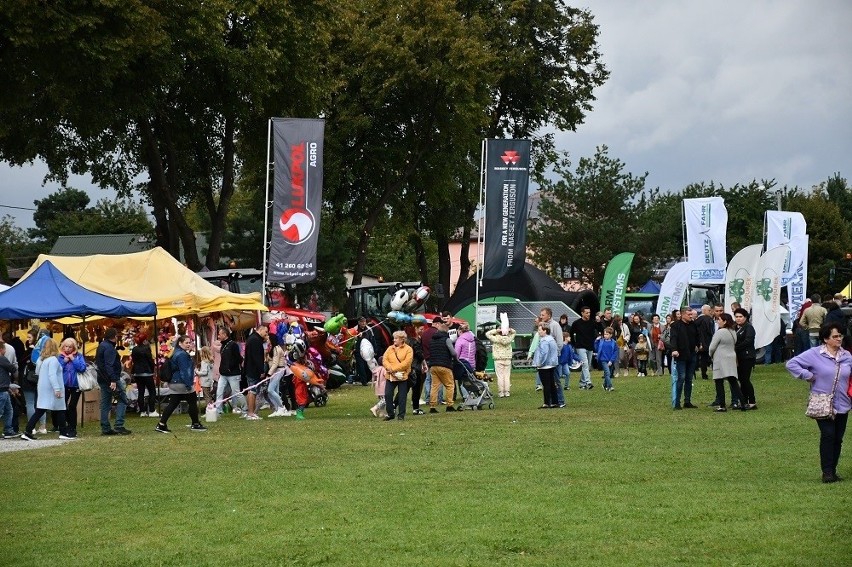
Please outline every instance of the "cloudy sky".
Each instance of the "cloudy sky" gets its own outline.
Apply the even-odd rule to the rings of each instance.
[[[597,92],[594,110],[576,132],[558,134],[557,147],[570,153],[573,164],[581,157],[592,156],[596,146],[605,144],[636,175],[649,171],[648,186],[677,191],[692,182],[713,181],[728,186],[757,179],[775,179],[778,185],[810,187],[837,172],[852,181],[852,3],[848,0],[719,0],[715,1],[669,0],[587,0],[570,5],[589,7],[600,27],[600,47],[611,77]],[[11,168],[0,163],[0,215],[11,214],[20,226],[32,226],[32,212],[9,207],[33,207],[33,200],[43,198],[57,189],[55,183],[41,187],[45,167]],[[75,177],[70,185],[89,191],[93,201],[115,194],[91,186],[88,179]]]
[[[558,146],[570,152],[572,162],[594,155],[596,145],[608,145],[611,156],[621,159],[629,171],[639,174],[649,171],[647,186],[677,191],[692,182],[713,181],[726,185],[773,178],[778,184],[808,188],[837,172],[852,181],[852,3],[847,0],[772,0],[718,1],[658,0],[639,2],[628,0],[586,0],[584,5],[590,9],[600,27],[599,44],[611,77],[598,91],[594,110],[576,132],[559,134]]]

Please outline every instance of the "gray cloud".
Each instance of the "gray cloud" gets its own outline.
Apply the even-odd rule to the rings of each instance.
[[[849,178],[852,133],[852,35],[852,4],[842,1],[796,1],[702,2],[666,1],[644,2],[588,0],[586,4],[600,26],[600,47],[612,76],[598,92],[594,110],[576,132],[557,134],[557,146],[571,153],[572,160],[593,155],[595,146],[604,144],[635,173],[649,171],[648,185],[676,191],[692,182],[714,180],[727,186],[757,178],[775,178],[780,185],[809,187],[838,171]]]

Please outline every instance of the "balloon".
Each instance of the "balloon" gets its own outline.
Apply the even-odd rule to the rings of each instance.
[[[369,339],[364,338],[360,340],[359,345],[359,351],[362,358],[364,360],[368,363],[368,366],[372,365],[371,369],[376,366],[375,357],[375,352],[372,344]]]
[[[406,312],[410,312],[413,311],[423,304],[428,298],[430,294],[430,290],[428,286],[421,286],[411,293],[407,302],[403,305],[402,310]]]
[[[394,294],[391,300],[390,304],[391,310],[396,311],[401,310],[404,304],[409,300],[409,296],[407,291],[403,289],[398,289]]]
[[[427,323],[427,320],[425,316],[421,314],[415,314],[411,315],[411,323],[416,326],[418,326],[423,325]]]
[[[346,324],[346,318],[344,314],[339,314],[326,321],[323,327],[325,331],[331,334],[335,335],[339,333],[341,328]]]
[[[402,326],[410,324],[412,321],[411,315],[408,314],[401,311],[392,311],[387,314],[387,318],[394,323]]]
[[[507,313],[503,312],[500,315],[500,323],[501,321],[500,330],[502,335],[508,335],[509,328],[509,321]]]

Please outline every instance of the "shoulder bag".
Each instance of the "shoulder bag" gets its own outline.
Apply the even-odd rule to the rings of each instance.
[[[805,415],[810,418],[815,419],[834,419],[836,412],[833,406],[833,399],[841,368],[840,364],[836,360],[836,371],[831,393],[810,393],[807,407]]]

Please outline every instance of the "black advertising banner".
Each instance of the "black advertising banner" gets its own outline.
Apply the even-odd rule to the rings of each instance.
[[[483,279],[495,279],[517,272],[524,266],[525,258],[528,190],[529,184],[530,150],[531,146],[530,140],[498,140],[490,139],[485,142],[485,203]]]
[[[316,256],[322,199],[324,120],[308,119],[273,118],[274,194],[270,254],[266,281],[285,283],[303,283],[313,281],[317,275]]]

